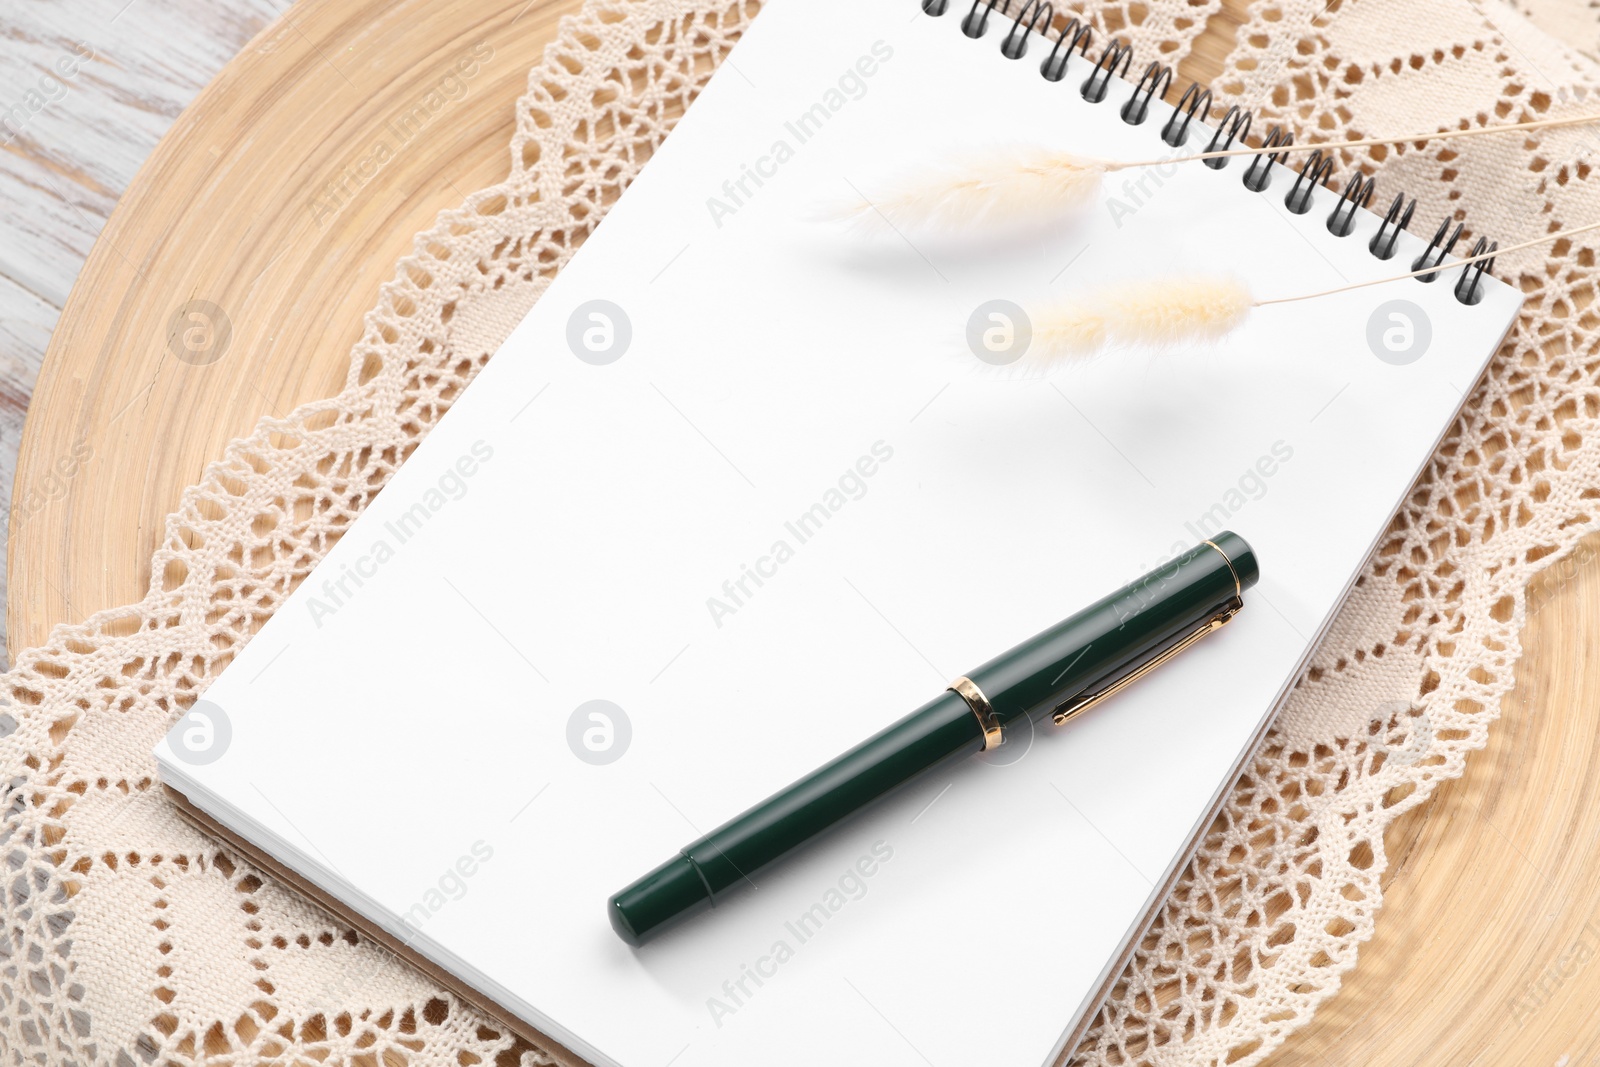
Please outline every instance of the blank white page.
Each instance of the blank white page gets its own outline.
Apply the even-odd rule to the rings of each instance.
[[[1076,92],[1093,63],[1079,58],[1060,84],[1039,77],[1040,41],[1018,62],[999,56],[1000,19],[977,41],[914,0],[772,0],[649,165],[480,376],[332,552],[207,693],[232,722],[228,751],[205,766],[157,750],[168,782],[303,874],[383,922],[424,905],[412,944],[593,1062],[628,1066],[988,1063],[1034,1067],[1055,1054],[1282,696],[1512,319],[1519,297],[1498,282],[1471,308],[1451,297],[1459,267],[1431,285],[1411,280],[1257,312],[1227,341],[1160,354],[1122,349],[1042,375],[1018,376],[980,364],[963,340],[969,314],[995,297],[1036,308],[1097,283],[1184,271],[1230,272],[1271,297],[1407,270],[1424,243],[1410,236],[1387,264],[1368,253],[1374,215],[1339,239],[1324,224],[1337,196],[1324,189],[1304,216],[1283,207],[1292,172],[1278,168],[1267,193],[1245,191],[1240,160],[1219,171],[1192,164],[1128,192],[1118,175],[1078,221],[985,240],[859,234],[816,221],[818,207],[955,152],[1031,143],[1122,159],[1160,155],[1164,103],[1139,127],[1118,118],[1126,82],[1096,106]],[[956,677],[1226,525],[1256,547],[1263,576],[1240,616],[1217,636],[1075,723],[1012,739],[1007,761],[953,765],[848,823],[718,907],[636,951],[609,930],[606,898],[699,836],[928,700]],[[574,709],[599,699],[624,709],[632,740],[614,763],[581,761],[566,740]],[[624,309],[632,335],[621,357],[601,366],[574,356],[568,320],[595,299]],[[1375,310],[1407,300],[1429,321],[1427,350],[1405,364],[1378,358],[1367,337]]]

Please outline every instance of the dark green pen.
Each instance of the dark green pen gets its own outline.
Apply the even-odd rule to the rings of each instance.
[[[1058,725],[1096,704],[1225,624],[1242,606],[1242,592],[1255,584],[1260,574],[1252,548],[1235,533],[1223,532],[954,681],[945,692],[836,759],[696,841],[608,900],[610,923],[624,941],[636,946],[680,921],[710,907],[752,875],[850,815],[946,761],[998,747],[1012,722],[1051,715]]]

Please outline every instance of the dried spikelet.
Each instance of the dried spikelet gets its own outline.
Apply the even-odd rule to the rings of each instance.
[[[1033,317],[1034,350],[1045,360],[1091,355],[1106,343],[1123,343],[1164,350],[1188,342],[1217,340],[1241,325],[1256,302],[1244,284],[1230,277],[1198,275],[1127,283],[1090,291]]]
[[[1107,343],[1127,343],[1147,348],[1170,348],[1184,343],[1218,340],[1240,327],[1254,308],[1314,300],[1355,290],[1429,275],[1441,269],[1436,263],[1395,275],[1362,280],[1333,288],[1257,299],[1242,281],[1226,276],[1198,275],[1136,281],[1088,291],[1075,298],[1030,315],[1032,343],[1029,350],[1035,363],[1088,356]],[[1549,243],[1565,240],[1600,229],[1600,220],[1552,232],[1503,248],[1495,248],[1452,262],[1449,268],[1460,268]]]
[[[1103,309],[1074,302],[1070,302],[1050,308],[1047,312],[1033,317],[1031,351],[1041,353],[1045,360],[1054,360],[1071,356],[1087,356],[1099,350],[1107,340],[1108,326]]]
[[[1090,201],[1099,188],[1104,164],[1065,152],[1027,149],[987,154],[966,165],[957,164],[890,183],[882,196],[860,196],[824,212],[829,217],[872,227],[962,229],[987,224],[1005,224],[1021,221],[1038,222],[1073,211]]]

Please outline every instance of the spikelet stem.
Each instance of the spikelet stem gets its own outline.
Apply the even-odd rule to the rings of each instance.
[[[1563,239],[1600,228],[1600,221],[1587,224],[1547,234],[1537,238],[1510,246],[1392,276],[1360,282],[1310,293],[1253,301],[1255,307],[1294,302],[1328,296],[1361,288],[1438,273],[1443,270],[1467,265]]]

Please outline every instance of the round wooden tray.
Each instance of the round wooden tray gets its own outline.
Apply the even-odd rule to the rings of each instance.
[[[506,173],[514,102],[572,0],[301,0],[232,62],[181,116],[126,193],[79,277],[52,339],[25,427],[10,526],[9,627],[16,650],[41,644],[53,625],[141,599],[164,518],[228,440],[249,433],[258,418],[338,391],[361,321],[396,262],[437,213]],[[1600,551],[1591,545],[1565,577],[1552,574],[1535,592],[1518,692],[1468,773],[1392,829],[1386,908],[1345,989],[1273,1059],[1273,1063],[1580,1063],[1600,1036],[1600,1017],[1589,1009],[1600,993],[1600,800],[1600,701],[1600,661],[1584,654],[1584,637],[1600,632]],[[1242,17],[1246,0],[1228,0],[1183,68],[1186,76],[1211,81]],[[387,126],[476,55],[477,67],[419,134],[401,142]],[[230,336],[213,362],[178,359],[168,344],[173,322],[196,300],[212,320],[182,319],[213,344],[225,317]],[[375,165],[373,146],[387,138],[395,150]]]

